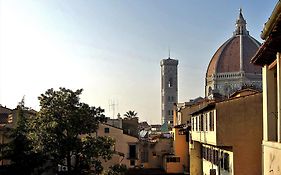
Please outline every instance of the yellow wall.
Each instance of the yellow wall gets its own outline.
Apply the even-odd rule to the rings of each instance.
[[[202,167],[201,150],[201,144],[199,142],[195,141],[194,140],[192,145],[191,143],[189,147],[190,161],[190,174],[193,175],[202,175],[203,172]]]
[[[233,171],[235,175],[259,175],[262,171],[261,167],[262,157],[261,149],[262,135],[262,96],[261,92],[256,94],[237,98],[227,100],[222,102],[216,103],[215,107],[214,118],[215,128],[214,126],[214,131],[196,131],[192,130],[192,140],[207,144],[212,145],[216,147],[229,147],[233,152]],[[205,115],[210,110],[203,111],[201,114]],[[204,130],[205,128],[204,124],[203,126]]]
[[[138,142],[138,138],[124,134],[122,129],[116,128],[108,125],[102,124],[100,124],[98,129],[97,131],[97,135],[100,136],[108,136],[114,139],[115,141],[115,151],[119,152],[124,154],[124,157],[117,154],[113,155],[112,159],[108,161],[104,162],[103,160],[103,165],[105,170],[107,170],[110,166],[121,163],[126,165],[129,169],[130,165],[130,161],[131,160],[127,159],[129,152],[129,144],[137,144]],[[109,133],[105,133],[104,131],[104,128],[109,128]],[[140,165],[140,163],[139,159],[135,161],[136,163],[136,165]],[[140,151],[137,151],[137,155],[139,152]],[[138,145],[137,148],[138,150]]]
[[[189,145],[187,141],[186,140],[186,135],[179,135],[179,130],[182,128],[173,128],[174,138],[174,152],[175,156],[181,157],[180,158],[180,165],[178,169],[173,171],[176,172],[181,173],[185,171],[189,168],[188,158],[189,150],[188,145]]]
[[[163,161],[165,153],[166,154],[171,152],[172,146],[172,140],[169,138],[158,138],[155,143],[148,143],[147,149],[148,151],[148,161],[147,163],[143,163],[141,164],[145,167],[143,168],[164,168]],[[141,149],[143,149],[142,147]]]
[[[179,171],[182,167],[182,165],[178,162],[170,162],[166,163],[165,169],[166,173],[178,173],[181,171]]]

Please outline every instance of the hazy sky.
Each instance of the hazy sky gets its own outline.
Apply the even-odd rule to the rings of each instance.
[[[107,116],[113,116],[113,110],[109,109],[109,103],[115,103],[115,115],[119,112],[123,115],[127,110],[135,110],[138,114],[141,121],[146,120],[150,123],[160,123],[160,60],[168,57],[168,49],[171,48],[171,57],[179,59],[179,103],[204,95],[204,79],[206,70],[211,57],[222,43],[232,36],[240,7],[242,7],[244,16],[247,21],[247,28],[252,36],[261,41],[259,35],[278,0],[243,0],[121,0],[0,0],[0,104],[13,109],[25,94],[26,106],[39,110],[38,96],[49,88],[67,87],[74,90],[80,88],[84,89],[81,100],[93,106],[100,106],[105,109]]]

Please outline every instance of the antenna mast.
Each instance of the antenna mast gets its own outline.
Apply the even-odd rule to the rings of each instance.
[[[117,100],[111,99],[109,101],[109,111],[112,111],[112,116],[114,120],[115,117],[115,109],[118,108],[118,102],[115,101]]]

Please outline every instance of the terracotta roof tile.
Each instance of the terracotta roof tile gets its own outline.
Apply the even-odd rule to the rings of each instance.
[[[240,37],[241,36],[237,35],[232,37],[223,44],[216,52],[212,58],[208,67],[206,75],[209,77],[213,74],[221,73],[234,72],[239,72],[240,70]],[[244,72],[249,73],[261,73],[261,68],[250,63],[251,59],[255,53],[258,49],[260,43],[253,38],[249,35],[244,35],[242,36],[243,42],[243,68]]]

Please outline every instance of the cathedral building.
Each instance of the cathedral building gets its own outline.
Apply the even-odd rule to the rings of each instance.
[[[178,79],[177,72],[178,60],[172,59],[169,57],[168,59],[164,59],[160,61],[161,69],[161,122],[162,124],[166,123],[170,125],[173,125],[173,109],[174,103],[178,103]]]
[[[222,44],[213,56],[208,66],[206,74],[205,85],[205,96],[212,99],[218,96],[221,97],[227,97],[236,91],[244,88],[245,87],[249,87],[260,90],[262,85],[262,79],[261,68],[250,63],[251,59],[259,48],[260,44],[256,39],[249,35],[249,31],[247,31],[246,25],[246,21],[242,14],[242,10],[240,9],[239,15],[236,21],[236,28],[234,32],[232,37]]]

